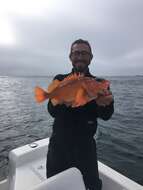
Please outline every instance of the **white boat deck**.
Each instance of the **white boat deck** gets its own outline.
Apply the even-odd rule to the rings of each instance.
[[[49,139],[47,138],[22,147],[15,149],[10,152],[9,157],[10,162],[9,164],[10,168],[10,172],[8,178],[0,183],[0,190],[45,190],[46,188],[49,190],[55,190],[54,188],[61,190],[67,189],[72,190],[72,188],[79,190],[83,190],[83,182],[82,177],[80,172],[77,172],[77,169],[70,169],[67,174],[63,173],[59,175],[46,179],[46,156],[48,147]],[[99,167],[99,171],[103,184],[102,190],[143,190],[143,186],[140,185],[105,165],[98,161]],[[60,188],[60,184],[65,184],[65,185]],[[67,181],[66,185],[64,181]],[[51,188],[51,183],[53,185]],[[71,183],[72,180],[72,185]]]

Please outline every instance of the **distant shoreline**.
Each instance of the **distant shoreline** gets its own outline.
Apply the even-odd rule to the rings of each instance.
[[[51,78],[55,76],[53,75],[48,75],[50,76],[46,75],[0,75],[0,78],[14,77],[18,77],[21,78],[19,77],[23,78],[21,77],[27,78],[25,77],[30,78]],[[97,75],[95,76],[102,77],[143,77],[143,74],[139,75]]]
[[[24,77],[22,78],[50,78],[55,76],[23,76],[25,75],[21,76],[23,75],[20,76],[16,75],[18,76],[14,75],[9,75],[5,76],[0,76],[0,78],[14,77],[20,78]]]

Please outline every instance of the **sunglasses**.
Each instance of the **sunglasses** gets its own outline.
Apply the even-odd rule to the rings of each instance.
[[[91,57],[93,55],[89,52],[85,51],[73,51],[75,52],[71,52],[71,56],[77,57],[81,55],[81,56],[86,57]]]

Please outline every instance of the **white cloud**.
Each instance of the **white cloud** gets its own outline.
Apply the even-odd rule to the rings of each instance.
[[[8,19],[5,18],[1,19],[0,17],[0,45],[8,46],[13,45],[16,43],[15,32],[14,34],[13,27],[11,25],[11,24]]]
[[[128,73],[131,68],[136,64],[136,69],[134,69],[134,73],[143,72],[141,65],[143,59],[142,55],[143,43],[142,32],[143,34],[143,26],[142,22],[143,12],[142,13],[143,4],[143,0],[116,0],[118,1],[110,0],[91,0],[87,1],[79,0],[74,1],[70,0],[27,0],[23,1],[19,0],[5,0],[0,8],[0,16],[1,21],[0,40],[1,49],[0,66],[1,74],[6,74],[7,69],[1,66],[3,62],[8,66],[10,60],[16,73],[21,71],[27,73],[27,69],[32,72],[32,68],[34,67],[34,62],[36,62],[35,73],[39,73],[41,75],[46,73],[44,66],[51,72],[56,73],[59,71],[65,73],[68,69],[67,65],[70,46],[73,41],[78,38],[83,38],[90,41],[93,51],[95,60],[94,58],[91,68],[95,73],[116,74]],[[11,48],[2,50],[4,47],[4,43],[9,48],[11,43]],[[50,63],[47,67],[46,62],[50,59]],[[59,65],[57,70],[55,66],[55,63]],[[30,66],[24,66],[23,64],[27,65],[27,62]],[[17,72],[16,66],[19,68]]]
[[[125,55],[125,58],[130,60],[135,59],[143,59],[143,47],[142,49],[138,49],[128,53],[129,54]]]

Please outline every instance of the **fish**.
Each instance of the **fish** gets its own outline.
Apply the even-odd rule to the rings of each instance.
[[[55,106],[59,104],[67,104],[72,105],[70,106],[74,108],[77,107],[82,106],[86,104],[92,100],[97,98],[99,94],[106,91],[106,95],[109,95],[109,87],[110,83],[109,81],[104,79],[100,81],[97,81],[96,78],[88,77],[85,76],[81,74],[78,74],[74,73],[63,79],[65,80],[60,81],[56,79],[49,85],[47,90],[45,90],[38,86],[35,87],[35,98],[38,103],[40,103],[46,100],[47,99],[51,99],[53,105]]]

